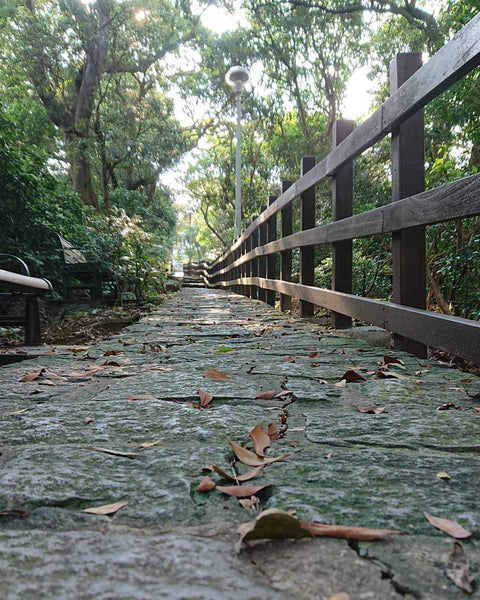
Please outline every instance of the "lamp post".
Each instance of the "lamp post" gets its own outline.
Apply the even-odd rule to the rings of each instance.
[[[249,78],[249,74],[247,70],[240,66],[234,66],[230,68],[225,77],[226,82],[235,89],[236,97],[236,110],[237,114],[236,135],[236,168],[235,191],[235,239],[239,237],[241,233],[242,204],[241,199],[241,96],[243,87]]]

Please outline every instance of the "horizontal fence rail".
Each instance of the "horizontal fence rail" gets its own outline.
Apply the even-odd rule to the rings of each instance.
[[[480,323],[426,310],[426,281],[425,226],[480,215],[480,175],[472,175],[424,192],[424,129],[423,108],[435,97],[480,65],[480,15],[476,15],[458,34],[423,66],[419,53],[398,54],[390,66],[391,95],[375,113],[356,129],[350,121],[339,120],[335,125],[333,151],[317,165],[313,156],[302,159],[300,178],[293,182],[283,182],[281,196],[271,197],[269,203],[225,253],[211,264],[199,263],[194,270],[210,287],[228,287],[239,293],[274,304],[279,297],[281,310],[290,310],[292,297],[300,299],[302,316],[312,315],[314,305],[332,310],[336,327],[349,327],[353,318],[382,327],[394,334],[394,346],[424,357],[428,346],[480,363]],[[352,240],[380,234],[392,236],[392,303],[352,295]],[[392,137],[392,203],[353,216],[353,160],[388,134]],[[315,288],[313,284],[315,246],[332,245],[333,266],[332,289]],[[315,186],[332,178],[332,222],[318,226],[315,221]],[[299,283],[292,283],[292,252],[296,248],[300,254]],[[293,232],[292,209],[298,200],[300,231]]]

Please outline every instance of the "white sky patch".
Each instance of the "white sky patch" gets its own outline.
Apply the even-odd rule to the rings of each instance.
[[[365,67],[356,70],[351,77],[347,85],[345,98],[342,104],[342,113],[345,118],[355,120],[368,117],[371,112],[371,106],[373,99],[374,83],[368,79],[367,75],[369,68]]]
[[[238,10],[233,14],[222,7],[218,7],[211,5],[202,13],[201,21],[204,26],[214,32],[214,33],[221,34],[227,31],[233,31],[238,27],[246,24],[243,14]]]

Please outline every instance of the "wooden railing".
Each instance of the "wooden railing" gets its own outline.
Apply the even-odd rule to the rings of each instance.
[[[210,265],[199,265],[208,286],[231,288],[237,292],[273,305],[279,294],[281,310],[289,310],[292,297],[300,299],[301,315],[313,315],[314,305],[333,310],[335,327],[349,327],[352,317],[393,332],[394,347],[425,357],[427,345],[480,363],[480,323],[437,313],[426,310],[426,279],[425,226],[480,214],[480,173],[424,192],[424,125],[423,106],[480,64],[480,15],[478,15],[422,67],[420,53],[399,54],[392,62],[390,69],[391,95],[375,113],[354,130],[353,122],[341,120],[335,124],[333,151],[317,165],[314,157],[303,157],[300,178],[294,182],[283,182],[281,196],[269,198],[269,203],[225,253]],[[392,303],[352,295],[352,240],[379,234],[392,234]],[[387,134],[391,134],[392,180],[392,201],[389,205],[353,215],[353,160]],[[328,289],[314,287],[314,248],[321,244],[331,244],[333,259],[332,287]],[[333,222],[318,226],[315,221],[315,186],[332,177],[332,204]],[[299,284],[292,283],[292,251],[299,248],[300,260]],[[300,211],[300,231],[293,233],[293,208]]]

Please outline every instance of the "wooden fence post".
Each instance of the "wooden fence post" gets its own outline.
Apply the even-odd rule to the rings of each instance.
[[[280,278],[281,280],[290,282],[292,278],[292,250],[282,250],[280,256]],[[281,237],[283,238],[292,234],[293,230],[292,205],[290,204],[281,210]],[[280,294],[280,311],[291,311],[291,296],[284,294]],[[283,181],[281,189],[283,194],[293,183],[292,181]]]
[[[259,246],[263,246],[266,244],[267,236],[267,226],[266,222],[259,226]],[[259,259],[259,272],[258,276],[261,278],[265,278],[267,273],[267,265],[266,256],[261,256]],[[258,288],[258,299],[266,303],[266,290],[263,288]],[[265,211],[267,207],[264,204],[260,209],[261,213]]]
[[[252,261],[250,260],[246,263],[245,270],[245,277],[249,279],[252,275]],[[245,243],[245,250],[248,254],[252,248],[252,237],[253,236],[249,235]],[[246,293],[247,297],[252,298],[252,285],[247,285],[246,288]],[[247,226],[247,230],[250,225],[252,221],[251,219]]]
[[[259,258],[253,258],[251,265],[251,277],[258,277],[259,271]],[[258,247],[259,233],[258,227],[252,233],[251,240],[252,238],[251,246],[252,250]],[[252,292],[251,290],[253,300],[258,298],[258,286],[252,286]],[[257,219],[257,215],[253,217],[253,223]]]
[[[277,260],[276,253],[267,255],[267,278],[272,279],[278,279],[277,266]],[[267,220],[267,243],[275,241],[277,237],[277,215],[275,214]],[[274,290],[266,290],[266,302],[271,306],[275,306],[275,300],[276,294]],[[278,196],[269,196],[269,206],[275,202]]]
[[[425,226],[419,226],[392,233],[393,302],[422,309],[426,309],[426,269]],[[424,111],[420,110],[392,131],[392,202],[424,191],[425,182],[424,163]],[[400,53],[392,61],[390,67],[390,84],[391,92],[395,91],[416,71],[422,66],[421,53]],[[414,340],[394,335],[394,347],[422,357],[426,356],[426,346]]]
[[[353,212],[353,159],[338,169],[333,178],[332,193],[332,204],[333,220],[339,220],[351,216]],[[332,257],[333,261],[332,276],[332,289],[339,292],[352,293],[352,240],[339,241],[332,244]],[[354,130],[354,122],[342,119],[338,119],[334,124],[333,137],[333,147],[337,146]],[[334,311],[333,315],[335,328],[343,329],[351,327],[352,319],[348,316]]]
[[[300,211],[300,222],[302,231],[315,227],[315,186],[313,186],[301,194]],[[315,249],[315,245],[300,247],[300,283],[309,286],[314,286],[314,268],[315,264],[314,259]],[[302,158],[301,167],[301,177],[309,171],[316,165],[316,159],[312,156],[308,156]],[[300,313],[302,317],[314,316],[314,305],[308,301],[300,300]]]

